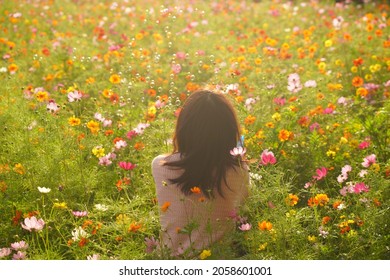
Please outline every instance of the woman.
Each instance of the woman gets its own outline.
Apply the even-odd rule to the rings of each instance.
[[[160,221],[162,228],[162,241],[164,245],[171,249],[172,255],[190,255],[198,250],[204,249],[216,241],[221,240],[225,233],[234,229],[234,222],[229,217],[243,202],[248,193],[249,176],[246,164],[238,157],[232,156],[230,152],[238,144],[240,137],[240,129],[234,109],[225,96],[206,90],[200,90],[190,95],[181,110],[177,120],[173,141],[174,145],[173,153],[166,155],[159,155],[152,161],[152,171],[156,186],[157,199],[160,207]]]

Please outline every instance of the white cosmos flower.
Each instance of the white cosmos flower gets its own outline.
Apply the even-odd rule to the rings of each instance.
[[[52,190],[49,188],[41,187],[37,187],[39,191],[39,192],[44,193],[48,193]]]

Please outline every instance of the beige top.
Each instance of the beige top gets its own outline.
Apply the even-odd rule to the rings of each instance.
[[[234,222],[229,216],[241,205],[248,194],[249,173],[247,169],[239,168],[228,170],[226,177],[229,188],[224,185],[222,186],[223,198],[216,192],[214,199],[210,200],[206,199],[202,194],[195,193],[185,196],[177,185],[169,183],[169,179],[176,178],[184,171],[161,165],[161,161],[170,161],[179,159],[180,155],[178,153],[171,155],[160,155],[155,158],[152,163],[152,173],[155,181],[156,187],[157,198],[160,210],[160,221],[162,229],[162,243],[172,250],[172,255],[180,255],[192,249],[198,250],[205,249],[212,243],[221,239],[226,232],[234,229]]]

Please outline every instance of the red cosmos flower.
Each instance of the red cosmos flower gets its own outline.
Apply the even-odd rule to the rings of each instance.
[[[118,163],[119,167],[125,170],[133,170],[136,166],[136,164],[132,164],[131,162],[122,162],[124,161]]]

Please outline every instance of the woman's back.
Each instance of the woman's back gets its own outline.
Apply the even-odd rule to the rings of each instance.
[[[162,243],[172,250],[172,255],[179,255],[185,253],[189,250],[200,250],[221,239],[225,233],[232,230],[234,226],[234,222],[229,217],[242,203],[248,193],[249,176],[245,164],[242,168],[238,166],[229,168],[226,173],[226,180],[228,186],[223,182],[222,187],[223,198],[218,192],[214,193],[214,198],[207,199],[200,189],[194,185],[190,195],[184,195],[180,188],[175,184],[169,181],[183,174],[183,170],[171,167],[163,164],[168,162],[177,161],[181,158],[179,153],[175,153],[170,155],[161,155],[156,157],[152,163],[152,170],[155,181],[156,187],[157,198],[160,209],[160,221],[162,229]]]

